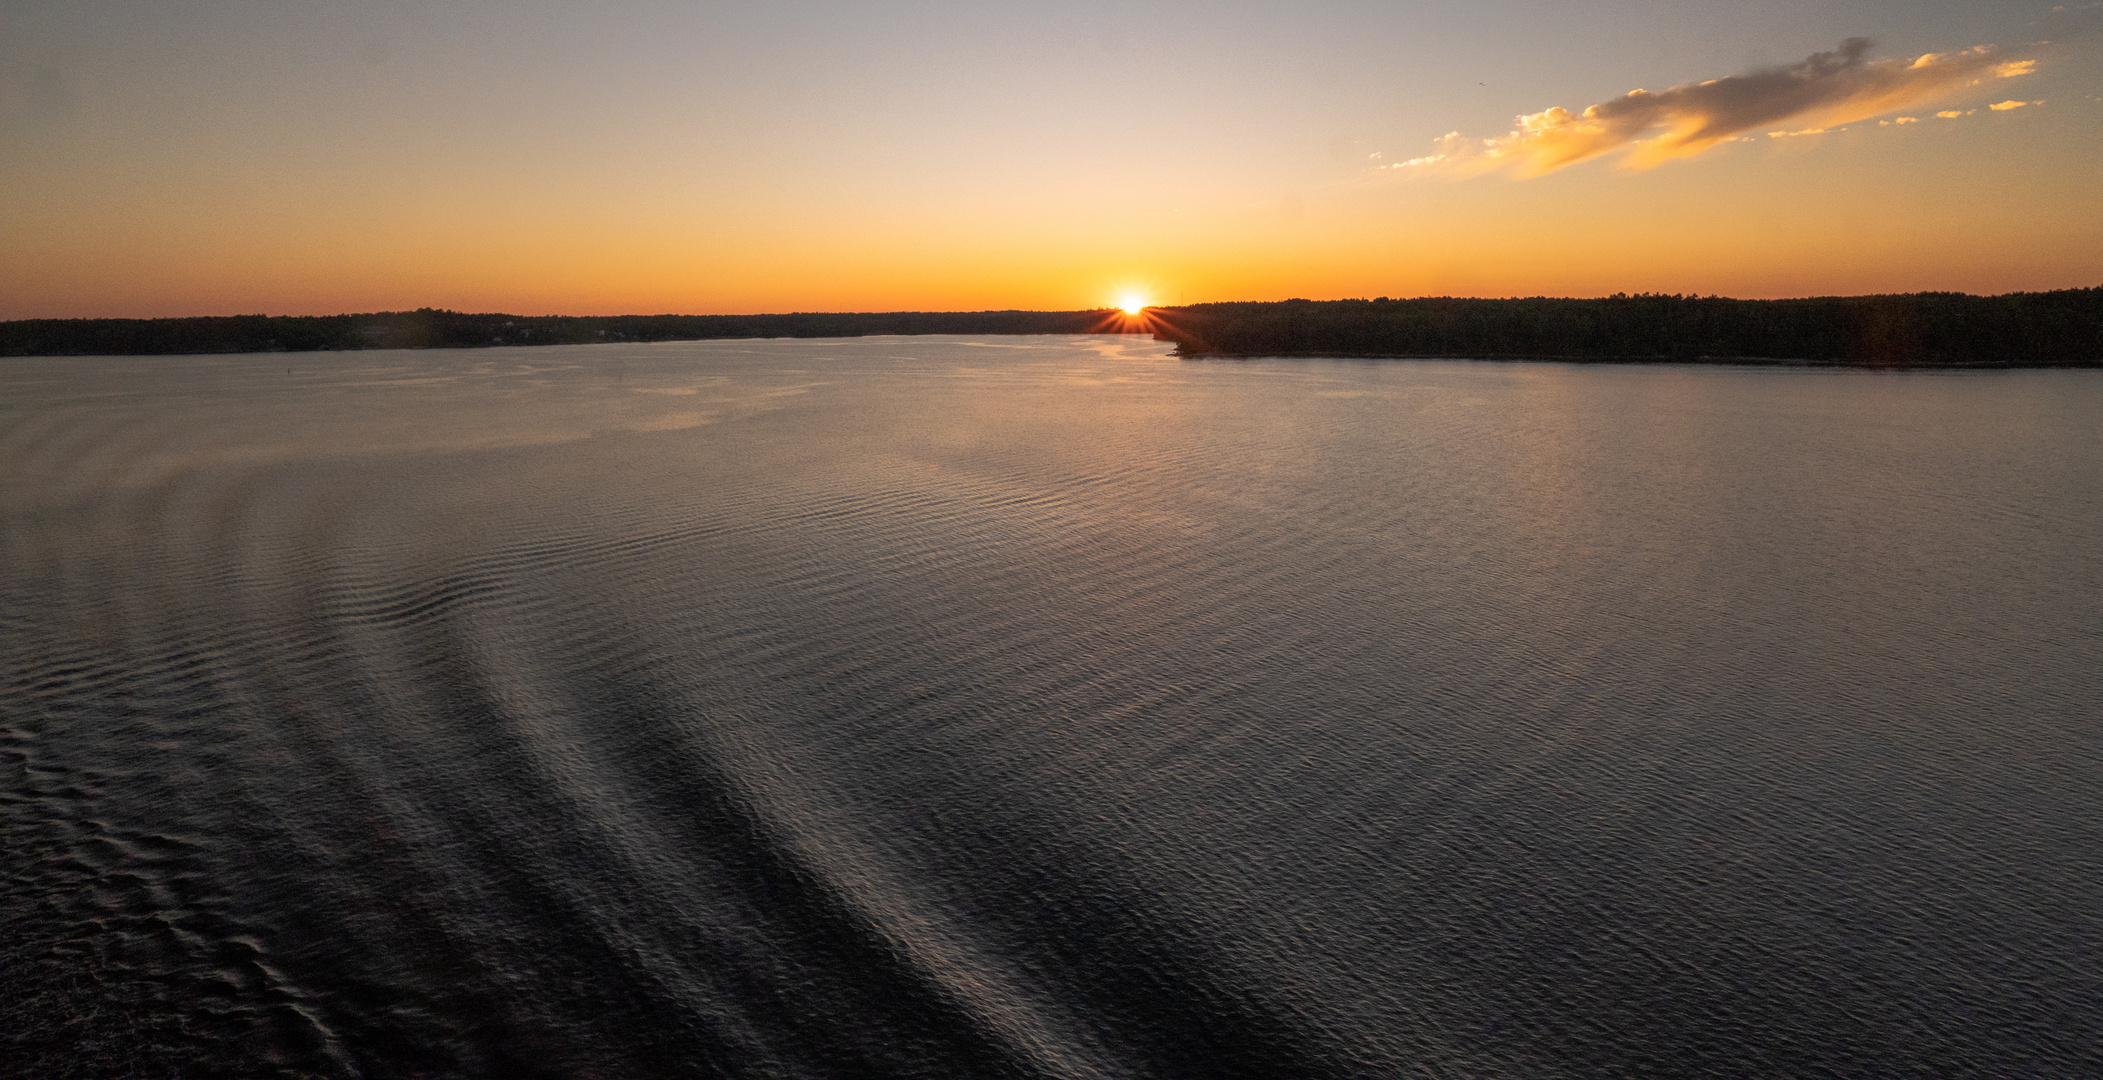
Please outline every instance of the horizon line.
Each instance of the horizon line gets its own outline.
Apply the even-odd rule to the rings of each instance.
[[[550,319],[692,318],[774,318],[798,316],[864,316],[1024,314],[1047,315],[1114,313],[1124,310],[1116,305],[1066,309],[994,308],[978,309],[800,310],[765,312],[629,312],[617,314],[522,313],[506,311],[470,311],[439,307],[338,312],[326,314],[287,314],[255,313],[140,316],[35,316],[0,320],[0,325],[35,322],[145,322],[194,319],[291,319],[432,314]],[[1712,293],[1618,292],[1594,296],[1512,295],[1494,296],[1443,294],[1402,297],[1342,297],[1324,300],[1295,297],[1276,300],[1216,300],[1187,303],[1143,305],[1142,311],[1168,311],[1228,305],[1364,303],[1394,303],[1432,301],[1504,301],[1549,300],[1568,301],[1634,299],[1714,300],[1761,303],[1813,300],[1855,300],[1885,297],[1958,296],[1987,299],[2103,289],[2103,284],[2052,289],[2017,290],[2001,293],[1973,293],[1956,290],[1807,295],[1758,298],[1735,297]]]

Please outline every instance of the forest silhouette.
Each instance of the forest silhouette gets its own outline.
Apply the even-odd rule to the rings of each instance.
[[[1222,303],[1150,308],[1133,317],[1112,309],[1054,312],[1025,311],[579,316],[475,314],[438,309],[327,316],[233,316],[148,319],[33,319],[0,323],[0,355],[138,355],[473,347],[717,339],[847,337],[874,335],[1016,335],[1144,332],[1176,345],[1184,357],[1306,356],[1412,358],[1550,359],[1573,361],[1802,364],[1879,367],[2103,367],[2103,287],[1987,296],[1934,293],[1762,300],[1652,293],[1591,298],[1436,298]]]

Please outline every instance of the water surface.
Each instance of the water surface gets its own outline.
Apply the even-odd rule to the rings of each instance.
[[[431,352],[0,360],[1,1055],[22,1075],[1033,1077],[2098,1075],[2103,1055],[2103,376],[2065,370],[1961,375],[1451,362],[1177,362],[1150,340],[1111,337],[715,342]]]

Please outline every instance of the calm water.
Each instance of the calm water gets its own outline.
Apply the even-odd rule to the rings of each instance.
[[[2103,378],[2082,371],[1954,375],[1460,363],[1178,362],[1142,338],[902,338],[274,356],[0,361],[1,1055],[17,1075],[1035,1077],[2098,1076],[2103,1048]]]

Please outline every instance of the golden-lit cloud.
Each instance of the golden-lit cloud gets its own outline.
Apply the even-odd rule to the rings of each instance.
[[[2007,100],[1988,106],[1993,111],[2008,111],[2036,103],[2020,100]]]
[[[2009,78],[2033,73],[2035,60],[2003,60],[1990,45],[1951,53],[1928,53],[1913,60],[1867,58],[1870,40],[1851,37],[1834,50],[1817,53],[1798,63],[1652,92],[1640,89],[1574,113],[1559,106],[1516,118],[1517,128],[1505,136],[1478,140],[1453,132],[1435,141],[1433,153],[1379,168],[1394,170],[1448,170],[1471,174],[1504,169],[1521,176],[1538,176],[1595,157],[1625,150],[1624,165],[1641,169],[1692,155],[1756,129],[1801,122],[1803,128],[1768,132],[1774,138],[1824,133],[1836,127],[1916,104],[1992,78]],[[2013,108],[2023,103],[2003,103],[1994,109]]]

